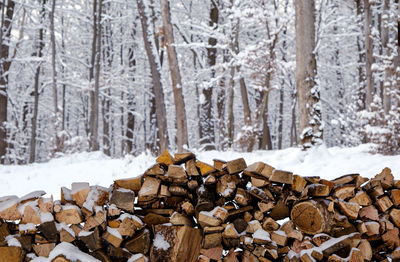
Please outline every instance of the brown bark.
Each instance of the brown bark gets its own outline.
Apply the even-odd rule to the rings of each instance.
[[[145,8],[142,0],[136,0],[138,7],[142,28],[142,32],[144,41],[144,45],[150,66],[151,75],[156,107],[156,117],[158,133],[158,138],[160,141],[160,151],[162,152],[168,149],[169,143],[167,126],[166,117],[166,110],[164,101],[164,97],[163,88],[161,82],[161,75],[159,70],[159,66],[156,60],[151,39],[148,33],[148,19],[145,13]]]
[[[321,113],[319,103],[320,94],[315,80],[317,67],[314,50],[315,50],[315,4],[314,0],[308,0],[304,1],[295,1],[296,21],[296,81],[298,100],[299,131],[301,132],[300,141],[304,148],[320,143],[322,136]]]
[[[1,41],[0,48],[0,163],[4,163],[7,150],[7,144],[6,140],[7,136],[7,131],[5,126],[7,119],[7,107],[8,97],[7,93],[8,85],[8,72],[11,65],[11,60],[8,59],[9,53],[9,48],[8,41],[10,37],[12,29],[12,23],[14,11],[15,1],[9,0],[7,6],[2,5],[2,26],[0,29],[1,34],[0,41]],[[3,16],[5,11],[5,17]]]
[[[174,98],[176,115],[177,131],[177,146],[179,152],[183,151],[184,146],[188,146],[188,140],[187,123],[185,105],[183,96],[182,91],[182,84],[177,55],[174,45],[174,41],[173,30],[171,22],[169,1],[165,0],[161,0],[162,17],[167,51],[172,83],[173,89]]]
[[[360,36],[357,36],[357,40],[358,62],[358,69],[359,87],[357,92],[358,98],[359,98],[356,106],[357,106],[358,111],[364,110],[366,108],[365,103],[365,76],[363,70],[363,63],[365,58],[365,54],[362,49],[362,42],[363,42]],[[361,1],[363,0],[357,0],[355,1],[356,5],[356,11],[358,19],[357,20],[360,25],[361,29],[361,31],[363,31],[362,22],[358,20],[362,20],[362,8]]]
[[[391,51],[388,45],[389,43],[389,19],[390,15],[389,11],[390,7],[390,0],[384,0],[383,7],[382,26],[381,30],[382,36],[382,50],[385,56],[390,57]],[[391,108],[391,97],[390,93],[392,88],[392,83],[393,71],[390,66],[386,65],[385,70],[385,76],[383,84],[383,106],[385,115],[388,115]]]

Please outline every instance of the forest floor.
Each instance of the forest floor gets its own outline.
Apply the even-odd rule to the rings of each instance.
[[[88,182],[92,185],[97,185],[108,187],[117,179],[139,176],[148,168],[155,163],[155,158],[147,153],[143,153],[136,157],[130,156],[118,159],[112,159],[100,152],[93,152],[89,153],[79,153],[58,158],[45,163],[37,163],[28,165],[12,166],[0,165],[0,196],[13,195],[20,197],[33,191],[40,190],[47,192],[47,196],[53,195],[55,199],[60,199],[60,188],[64,186],[70,188],[72,182]],[[212,159],[231,160],[241,157],[245,159],[248,165],[258,161],[264,162],[276,168],[290,171],[303,176],[319,176],[326,179],[332,179],[345,174],[358,173],[365,177],[372,177],[377,174],[385,167],[391,168],[395,179],[400,179],[400,155],[392,156],[386,156],[369,153],[371,146],[366,144],[350,148],[342,148],[336,147],[328,148],[321,146],[305,152],[298,148],[290,148],[282,150],[264,151],[257,151],[250,153],[228,151],[224,152],[218,151],[211,151],[203,152],[193,151],[199,160],[212,164]]]

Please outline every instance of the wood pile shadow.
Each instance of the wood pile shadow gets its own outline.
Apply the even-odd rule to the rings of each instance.
[[[43,197],[44,191],[33,192],[21,198],[10,196],[0,198],[0,261],[52,261],[61,262],[82,261],[127,261],[132,262],[155,261],[226,261],[262,261],[400,261],[399,227],[400,223],[400,181],[396,180],[388,167],[371,179],[364,178],[357,174],[345,175],[329,181],[316,176],[305,177],[275,168],[259,161],[248,166],[243,158],[230,161],[215,160],[212,165],[200,161],[191,153],[178,153],[172,156],[166,151],[157,158],[156,163],[140,177],[117,180],[108,188],[81,183],[73,183],[70,188],[61,187],[61,201]]]

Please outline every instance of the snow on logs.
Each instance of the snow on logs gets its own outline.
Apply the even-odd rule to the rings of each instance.
[[[52,261],[61,262],[84,261],[120,261],[139,262],[150,261],[262,261],[377,261],[400,260],[400,181],[395,180],[390,169],[386,168],[372,179],[366,179],[357,174],[345,175],[330,181],[317,176],[305,177],[275,168],[265,163],[257,162],[248,166],[242,158],[231,161],[214,160],[213,166],[200,161],[190,152],[172,155],[166,150],[157,159],[155,164],[140,177],[117,180],[108,188],[81,183],[73,183],[70,188],[61,187],[61,201],[43,197],[46,192],[40,191],[33,192],[21,198],[10,196],[0,197],[0,261]]]

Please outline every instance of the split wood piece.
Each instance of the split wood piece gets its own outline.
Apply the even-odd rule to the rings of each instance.
[[[330,191],[332,191],[332,189],[337,185],[333,182],[325,179],[321,179],[319,183],[324,185],[328,186]]]
[[[372,221],[366,221],[368,222],[363,222],[366,228],[366,234],[369,236],[378,235],[380,232],[380,224],[378,222]]]
[[[190,226],[192,227],[193,225],[191,221],[186,215],[175,212],[170,218],[170,223],[175,226]]]
[[[293,221],[289,220],[289,221],[283,224],[280,228],[280,230],[284,231],[286,234],[288,238],[297,239],[298,241],[302,241],[303,239],[303,234],[299,231],[295,229],[295,225],[294,225]]]
[[[211,214],[211,212],[203,211],[202,210],[199,214],[197,221],[201,226],[202,228],[212,226],[210,227],[215,227],[221,225],[222,221]]]
[[[160,224],[169,223],[169,218],[164,216],[152,213],[148,213],[143,219],[143,222],[149,226],[156,225]]]
[[[52,213],[53,211],[53,196],[49,197],[51,198],[45,198],[41,197],[38,199],[38,203],[39,209],[41,212],[48,212]]]
[[[257,187],[261,188],[271,184],[269,180],[265,178],[261,177],[262,178],[255,177],[251,177],[251,184],[255,187]]]
[[[200,250],[200,254],[204,255],[205,256],[210,259],[219,261],[222,257],[223,252],[223,248],[220,246],[218,247],[216,247],[207,249],[203,248]]]
[[[62,210],[60,212],[56,213],[56,220],[60,223],[65,222],[63,223],[70,224],[78,224],[82,222],[82,218],[80,210],[77,206],[69,204],[65,204],[67,205],[62,206]]]
[[[44,244],[34,245],[32,246],[34,251],[35,252],[37,256],[48,257],[50,253],[55,247],[56,244],[54,243],[46,243],[48,244]]]
[[[375,203],[378,207],[381,212],[384,212],[389,209],[389,208],[393,206],[393,204],[389,197],[385,195],[385,196],[382,197],[376,200]]]
[[[257,220],[253,220],[249,222],[248,223],[246,230],[246,233],[252,234],[256,232],[257,230],[262,229],[262,227],[261,223]]]
[[[166,176],[171,179],[174,184],[178,184],[181,185],[187,183],[188,180],[186,172],[183,167],[176,165],[171,165],[168,167],[168,171]]]
[[[345,257],[351,249],[352,248],[358,246],[361,240],[361,237],[359,233],[353,233],[348,235],[347,235],[337,238],[332,238],[332,239],[325,242],[319,249],[322,249],[325,259],[333,254],[341,255]]]
[[[248,167],[244,159],[242,158],[238,158],[240,159],[234,159],[236,160],[229,161],[226,163],[226,167],[229,174],[236,174],[241,172]]]
[[[240,205],[242,206],[246,206],[250,203],[249,202],[251,199],[249,195],[245,189],[241,188],[237,188],[236,193],[234,200]]]
[[[171,196],[171,192],[168,190],[168,186],[164,185],[161,185],[158,195],[158,198],[164,198],[169,197]]]
[[[188,192],[187,191],[184,187],[175,185],[170,185],[172,186],[169,186],[168,190],[172,195],[177,196],[187,196]]]
[[[355,196],[349,200],[349,202],[353,202],[357,203],[362,206],[368,206],[372,204],[372,201],[368,194],[364,191],[360,190]]]
[[[124,249],[119,247],[115,247],[112,245],[108,245],[107,248],[107,256],[108,256],[114,261],[125,261],[131,257],[132,255],[132,254]]]
[[[390,191],[391,200],[392,200],[394,206],[396,207],[400,206],[400,190],[398,189],[394,189]]]
[[[110,217],[119,216],[121,212],[121,209],[117,208],[116,205],[114,205],[110,204],[109,206],[108,204],[107,212],[107,216]]]
[[[117,230],[121,235],[122,236],[126,236],[131,237],[134,235],[135,231],[138,227],[136,226],[139,224],[135,223],[136,220],[129,217],[124,217],[126,218],[123,218],[121,223],[119,225]]]
[[[351,202],[347,202],[339,199],[338,204],[340,208],[347,217],[353,220],[357,219],[360,208],[360,204],[359,206],[358,203]]]
[[[22,218],[21,214],[18,209],[18,200],[16,199],[11,199],[3,202],[0,202],[0,210],[1,210],[0,214],[0,218],[6,220],[18,220]]]
[[[152,209],[148,208],[150,209],[135,210],[135,213],[139,215],[143,215],[144,216],[150,213],[151,213],[159,215],[169,216],[173,214],[174,212],[174,210],[172,209]]]
[[[192,159],[188,160],[185,164],[185,169],[188,175],[191,176],[199,176],[200,174],[196,166],[196,162],[195,159]]]
[[[114,190],[111,196],[110,202],[108,203],[113,204],[114,204],[119,208],[128,212],[133,213],[134,209],[135,194],[132,190],[121,188],[117,188],[119,189]]]
[[[150,248],[151,241],[150,237],[150,233],[148,229],[144,229],[134,236],[134,238],[128,239],[125,243],[124,241],[123,247],[132,253],[138,253],[147,254]]]
[[[83,242],[84,242],[87,248],[92,251],[95,251],[102,248],[101,243],[99,228],[97,227],[93,230],[95,231],[86,232],[88,231],[81,231],[78,235],[79,239]]]
[[[161,184],[161,182],[159,179],[151,177],[146,177],[142,186],[138,194],[138,202],[145,202],[150,201],[156,198],[158,194],[159,189]]]
[[[276,242],[277,245],[282,246],[286,246],[287,242],[287,236],[285,232],[281,230],[279,230],[271,232],[271,240],[275,242]]]
[[[257,198],[262,201],[263,200],[273,200],[270,196],[271,193],[266,189],[261,189],[256,187],[252,187],[249,193],[253,196]]]
[[[195,262],[200,253],[200,249],[202,238],[200,230],[185,226],[174,226],[156,225],[153,231],[156,232],[153,244],[150,251],[150,261],[165,261],[188,262]],[[163,245],[158,245],[155,243],[160,243],[162,240]]]
[[[231,197],[234,192],[236,188],[236,184],[233,176],[231,175],[224,175],[218,180],[216,192],[225,197]]]
[[[307,190],[309,196],[318,197],[324,197],[329,195],[330,191],[330,190],[329,186],[322,184],[318,184],[319,183],[315,184],[311,184],[307,186],[305,190]]]
[[[115,247],[119,247],[121,245],[122,241],[123,240],[121,235],[118,231],[118,230],[113,228],[107,227],[107,231],[103,234],[102,238]]]
[[[228,213],[229,213],[229,217],[231,217],[241,213],[246,213],[244,212],[251,211],[253,208],[253,206],[246,206],[242,207],[238,209],[229,210]]]
[[[189,152],[183,152],[181,153],[175,153],[174,156],[174,163],[178,165],[179,165],[186,162],[191,159],[194,159],[195,157],[195,155],[193,153]]]
[[[372,259],[372,256],[373,254],[371,246],[368,240],[364,239],[362,239],[357,247],[361,252],[364,258],[364,260],[369,261],[373,260]]]
[[[359,213],[361,219],[366,220],[371,220],[378,221],[379,219],[379,215],[378,210],[373,206],[372,205],[365,207],[361,208],[360,212]]]
[[[136,255],[132,255],[129,259],[128,261],[131,262],[147,262],[148,260],[148,258],[142,254],[134,254]]]
[[[389,213],[391,219],[394,224],[398,227],[400,227],[400,209],[393,208]]]
[[[226,166],[226,164],[227,162],[223,160],[217,159],[213,159],[213,164],[214,168],[218,170],[219,171],[223,171],[223,170]]]
[[[57,242],[58,238],[58,233],[55,222],[53,221],[49,221],[41,224],[38,228],[41,232],[46,238],[49,242],[53,242],[53,243]]]
[[[394,183],[394,178],[390,168],[387,168],[387,167],[383,169],[380,174],[378,174],[372,179],[374,180],[378,180],[380,181],[383,188],[385,189],[389,189],[393,187]]]
[[[215,247],[217,247],[221,246],[222,240],[222,234],[220,233],[213,233],[209,234],[206,234],[204,237],[204,239],[203,248],[208,249]]]
[[[200,170],[200,174],[203,176],[205,176],[213,172],[217,171],[214,167],[205,163],[201,161],[197,161],[196,163],[196,167]]]
[[[0,247],[0,262],[22,262],[24,261],[25,253],[23,249],[19,247],[13,246],[2,246],[4,247]]]
[[[0,241],[3,241],[5,238],[6,237],[9,235],[10,235],[10,231],[8,227],[8,224],[7,223],[4,223],[0,224]]]
[[[105,252],[104,250],[104,252],[100,250],[96,250],[98,251],[91,252],[88,254],[95,258],[101,261],[102,262],[112,262],[112,261]]]
[[[315,184],[320,183],[321,179],[319,176],[305,176],[307,177],[303,177],[307,182],[311,184]]]
[[[257,204],[258,207],[262,213],[265,213],[269,211],[273,208],[275,204],[271,201],[259,201]]]
[[[189,181],[188,181],[187,185],[189,189],[189,190],[194,191],[198,188],[199,185],[197,180],[191,180]]]
[[[376,198],[384,194],[384,191],[382,186],[380,180],[373,180],[371,179],[363,188],[372,198]]]
[[[22,224],[26,224],[31,223],[36,225],[41,223],[41,220],[39,212],[39,208],[33,205],[32,206],[28,204],[27,202],[23,208],[23,213],[21,222]]]
[[[268,179],[272,182],[275,182],[285,184],[293,184],[293,174],[290,172],[281,170],[277,170],[275,169],[272,173],[271,177]]]
[[[264,214],[259,210],[255,210],[253,214],[254,219],[259,220],[257,221],[262,221],[264,218]]]
[[[103,211],[101,210],[97,211],[94,216],[91,216],[87,218],[84,225],[83,230],[88,231],[92,229],[105,223],[106,221],[105,215]]]
[[[71,190],[65,187],[61,187],[61,204],[71,203],[73,202],[71,194]]]
[[[284,219],[290,215],[290,210],[288,206],[282,201],[284,200],[279,200],[271,210],[269,214],[269,216],[275,220],[279,220]]]
[[[292,220],[299,230],[305,233],[313,235],[319,233],[325,232],[329,232],[333,224],[334,213],[328,211],[327,206],[323,202],[311,201],[304,201],[306,202],[301,202],[294,205],[292,210],[290,216]]]
[[[388,246],[392,250],[400,246],[399,229],[397,228],[396,228],[388,230],[385,234],[382,235],[382,239]]]
[[[235,253],[233,248],[231,248],[228,253],[224,258],[224,262],[239,262],[239,259],[238,261],[237,257],[236,253]]]
[[[359,174],[348,174],[339,177],[331,181],[334,182],[336,184],[340,185],[353,183],[354,182],[356,178],[360,176]]]
[[[254,176],[255,175],[267,178],[269,179],[271,176],[274,169],[274,168],[262,162],[257,162],[253,164],[248,166],[243,172],[243,174],[250,176]]]
[[[158,163],[156,164],[155,164],[144,172],[144,176],[162,176],[166,173],[165,172],[163,164]],[[140,191],[140,188],[139,189]]]
[[[71,184],[71,197],[74,202],[80,207],[82,207],[84,202],[85,202],[89,192],[90,192],[90,190],[89,183],[85,182],[81,182],[77,183],[75,182]]]
[[[60,238],[60,242],[67,242],[69,243],[75,241],[75,236],[70,233],[72,232],[65,230],[67,229],[61,229],[60,233],[59,234]]]
[[[25,251],[30,252],[32,251],[32,245],[33,239],[32,235],[22,235],[20,236],[16,235],[15,238],[20,242],[21,246]]]
[[[320,233],[322,234],[318,234],[314,236],[313,235],[312,241],[315,245],[319,247],[320,246],[325,242],[331,239],[332,239],[332,237],[326,234]]]
[[[345,200],[349,198],[351,198],[355,196],[355,188],[357,188],[353,185],[342,185],[335,187],[333,190],[333,197],[335,197],[341,200]]]
[[[182,210],[188,215],[194,215],[195,212],[194,207],[189,201],[184,202],[181,206]]]
[[[298,193],[302,193],[307,183],[307,181],[305,179],[298,175],[294,175],[293,178],[293,184],[291,186],[292,190]]]
[[[121,188],[123,188],[131,190],[135,192],[135,194],[137,194],[141,188],[142,184],[142,178],[140,175],[139,177],[133,178],[122,179],[116,180],[114,182],[114,189]]]
[[[239,238],[239,234],[235,228],[233,224],[228,224],[225,228],[225,229],[222,233],[222,237],[226,239],[237,239]]]
[[[173,159],[168,150],[165,150],[162,154],[157,157],[156,162],[159,163],[163,164],[167,166],[172,165],[174,163]]]
[[[213,174],[211,174],[207,176],[204,180],[204,185],[213,185],[217,183],[217,180],[215,175]]]
[[[267,231],[270,232],[271,232],[275,231],[279,229],[279,225],[275,220],[270,217],[266,217],[263,221],[262,224],[262,228]]]

